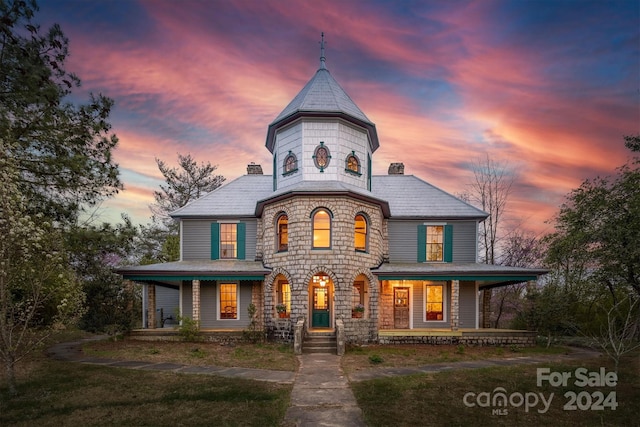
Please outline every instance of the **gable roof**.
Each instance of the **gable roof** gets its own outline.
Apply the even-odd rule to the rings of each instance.
[[[386,216],[393,218],[410,219],[485,219],[488,214],[444,191],[412,175],[394,175],[372,176],[372,192],[339,182],[329,181],[306,181],[297,185],[273,191],[272,175],[244,175],[218,188],[204,196],[171,213],[173,218],[230,218],[253,217],[261,214],[261,208],[265,205],[293,193],[298,194],[317,194],[321,195],[344,194],[378,203]]]
[[[310,80],[269,126],[266,141],[266,145],[270,152],[273,152],[276,130],[301,117],[339,117],[368,129],[372,153],[379,147],[377,132],[374,125],[353,101],[325,67],[321,67]]]

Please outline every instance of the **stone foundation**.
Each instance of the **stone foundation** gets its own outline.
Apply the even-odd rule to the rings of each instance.
[[[464,333],[458,334],[437,333],[421,335],[413,335],[409,336],[380,334],[378,340],[378,344],[397,345],[426,344],[433,345],[460,345],[458,344],[473,346],[506,346],[531,347],[536,345],[536,332],[517,332],[510,332],[490,334],[483,334],[479,332]]]

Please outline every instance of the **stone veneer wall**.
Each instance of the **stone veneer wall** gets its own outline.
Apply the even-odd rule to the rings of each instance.
[[[264,305],[264,318],[265,326],[270,335],[276,333],[276,322],[274,285],[280,275],[286,278],[291,286],[292,300],[291,320],[296,321],[301,318],[309,319],[309,283],[314,274],[324,272],[331,278],[334,297],[332,327],[334,319],[344,319],[346,329],[351,320],[351,302],[353,281],[360,276],[366,278],[368,300],[366,314],[367,320],[346,334],[357,341],[368,341],[377,334],[378,300],[378,281],[370,272],[371,268],[378,266],[384,259],[388,259],[388,244],[383,230],[386,226],[381,210],[377,205],[345,196],[305,196],[299,195],[266,206],[258,223],[257,256],[268,267],[274,270],[265,278]],[[312,230],[311,213],[318,208],[326,208],[332,213],[331,230],[332,243],[330,249],[312,249]],[[354,239],[355,215],[362,212],[368,217],[368,252],[355,252]],[[288,215],[288,251],[276,252],[276,219],[282,211]]]
[[[494,333],[482,335],[482,332],[459,336],[387,336],[383,335],[378,337],[379,344],[420,344],[443,345],[456,345],[460,344],[465,345],[488,346],[502,346],[513,345],[519,347],[531,347],[536,345],[536,333],[523,331],[519,332]]]

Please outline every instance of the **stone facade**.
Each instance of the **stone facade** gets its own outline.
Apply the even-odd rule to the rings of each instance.
[[[346,325],[352,322],[352,302],[353,284],[356,279],[364,281],[366,289],[366,322],[360,321],[357,333],[354,328],[347,334],[360,341],[369,342],[377,331],[377,319],[378,296],[378,282],[369,270],[378,265],[388,256],[385,252],[387,247],[383,231],[383,215],[378,205],[346,196],[294,196],[266,206],[258,225],[258,256],[273,272],[264,279],[264,322],[271,335],[279,335],[281,330],[275,323],[275,286],[279,278],[287,281],[291,288],[291,320],[305,319],[310,323],[310,285],[313,275],[323,273],[330,277],[331,305],[331,327],[335,326],[335,319],[344,319]],[[331,247],[327,249],[313,249],[312,213],[319,208],[326,208],[331,214]],[[354,219],[359,212],[367,217],[368,246],[366,252],[356,251],[354,247]],[[278,216],[285,212],[288,218],[288,251],[278,252],[276,245],[276,224]]]

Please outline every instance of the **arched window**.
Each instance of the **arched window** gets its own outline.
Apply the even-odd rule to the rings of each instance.
[[[367,251],[367,246],[368,228],[367,221],[364,215],[358,213],[355,218],[355,240],[354,244],[357,251]]]
[[[291,174],[298,170],[297,158],[296,157],[290,150],[284,161],[283,166],[283,175],[286,175]]]
[[[350,173],[357,175],[361,175],[361,167],[360,162],[354,151],[353,151],[349,154],[345,160],[345,170]]]
[[[318,209],[312,214],[313,232],[313,248],[331,248],[331,217],[329,212],[324,209]]]
[[[288,218],[286,214],[281,214],[277,220],[277,251],[279,252],[288,250]]]

